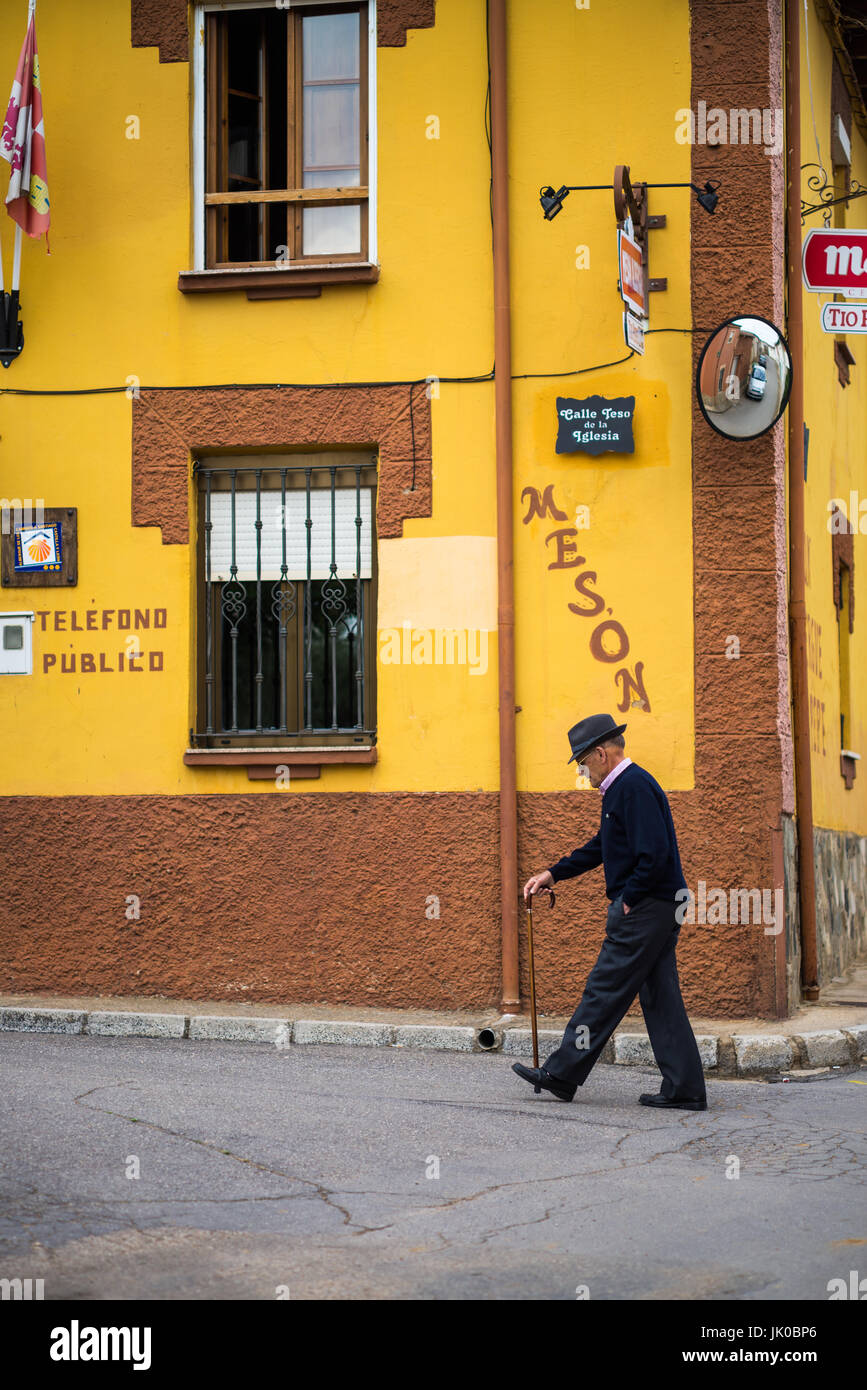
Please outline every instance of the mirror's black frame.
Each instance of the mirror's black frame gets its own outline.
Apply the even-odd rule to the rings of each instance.
[[[695,380],[696,397],[702,413],[707,423],[717,434],[734,443],[742,442],[759,438],[775,427],[786,410],[790,397],[794,367],[791,354],[787,340],[776,324],[761,315],[743,312],[722,322],[708,337],[702,349],[696,369]],[[707,350],[718,334],[727,327],[744,319],[751,319],[765,324],[776,333],[789,359],[790,368],[782,402],[778,411],[772,422],[752,435],[732,435],[721,429],[713,422],[704,406],[700,384],[702,367]]]

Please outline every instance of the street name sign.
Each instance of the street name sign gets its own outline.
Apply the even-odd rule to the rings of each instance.
[[[582,399],[557,398],[558,433],[555,450],[558,454],[580,452],[598,455],[606,451],[634,453],[633,427],[635,397],[603,399],[600,395]]]

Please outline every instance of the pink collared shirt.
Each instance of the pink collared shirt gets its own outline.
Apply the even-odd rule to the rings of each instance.
[[[602,796],[618,776],[633,762],[628,756],[617,764],[601,783],[599,789]]]

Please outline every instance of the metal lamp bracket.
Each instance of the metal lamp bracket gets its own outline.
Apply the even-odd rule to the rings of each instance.
[[[19,318],[19,294],[16,289],[11,292],[3,292],[0,302],[0,362],[7,369],[23,350],[24,342],[23,324]]]
[[[635,240],[641,247],[646,288],[648,292],[667,291],[667,277],[649,278],[649,268],[647,231],[666,227],[666,214],[648,215],[648,188],[643,182],[631,183],[629,165],[616,165],[613,185],[615,216],[619,227],[623,228],[628,215],[632,220]]]

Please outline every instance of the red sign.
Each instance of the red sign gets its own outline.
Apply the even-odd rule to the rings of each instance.
[[[644,272],[642,261],[642,251],[640,245],[621,230],[618,234],[618,243],[621,295],[627,306],[637,313],[646,317],[648,313],[647,299],[645,291]]]
[[[824,228],[811,230],[804,240],[802,257],[803,279],[807,289],[814,292],[833,292],[867,297],[867,229],[845,229]]]

